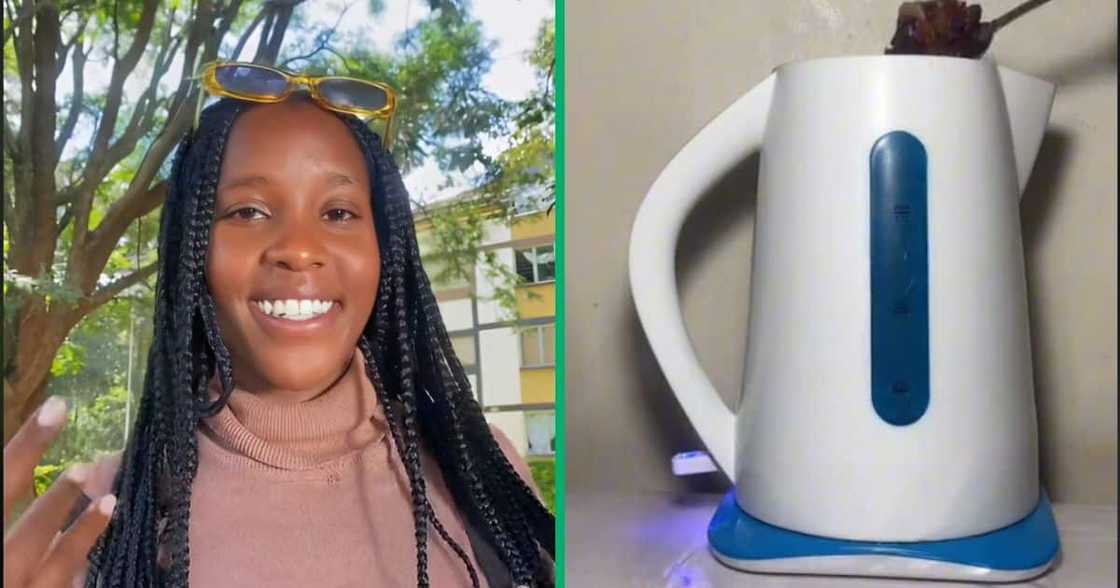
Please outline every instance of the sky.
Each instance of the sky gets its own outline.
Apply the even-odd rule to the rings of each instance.
[[[495,42],[492,68],[483,79],[483,86],[506,100],[521,100],[533,89],[536,81],[527,57],[532,48],[540,22],[555,15],[553,0],[472,0],[472,15],[481,22],[484,37]],[[425,0],[383,0],[384,10],[376,17],[370,17],[368,0],[309,0],[297,7],[297,12],[313,32],[339,24],[338,33],[364,35],[381,51],[390,51],[402,32],[429,13]],[[404,179],[412,198],[427,201],[449,196],[471,187],[469,176],[453,177],[451,186],[444,186],[447,178],[432,161],[411,171]],[[86,66],[85,84],[88,89],[108,86],[110,63],[100,66],[92,60]],[[79,127],[67,145],[67,156],[91,139],[93,129]],[[126,95],[139,95],[146,82],[146,73],[138,70],[126,83]],[[177,57],[160,86],[169,89],[177,86],[182,57]],[[58,96],[66,96],[72,91],[69,61],[58,81]],[[254,34],[240,55],[251,56],[256,48],[258,36]],[[495,154],[500,150],[501,142],[489,141],[483,145],[489,154]],[[289,43],[296,33],[289,28],[284,42]],[[348,6],[345,16],[339,21],[339,11]]]

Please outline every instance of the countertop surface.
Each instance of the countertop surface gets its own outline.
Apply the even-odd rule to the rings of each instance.
[[[568,492],[565,498],[566,528],[565,585],[569,587],[616,586],[691,588],[716,587],[802,588],[920,588],[954,588],[960,586],[993,586],[989,584],[840,577],[751,574],[734,570],[717,562],[708,550],[706,536],[707,525],[721,497],[715,494],[677,495],[667,493],[630,495],[603,493]],[[1117,507],[1056,503],[1054,509],[1063,551],[1052,571],[1029,582],[994,586],[1028,586],[1050,588],[1111,588],[1117,586]]]

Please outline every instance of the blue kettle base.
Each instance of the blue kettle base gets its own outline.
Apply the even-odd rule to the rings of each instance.
[[[1059,541],[1050,503],[1043,492],[1036,508],[1025,518],[1009,526],[987,533],[963,538],[923,542],[876,542],[845,540],[809,535],[770,525],[749,515],[738,506],[733,489],[721,502],[708,528],[709,543],[716,558],[729,567],[751,572],[938,579],[983,582],[1008,582],[1030,579],[1047,571],[1058,557]]]

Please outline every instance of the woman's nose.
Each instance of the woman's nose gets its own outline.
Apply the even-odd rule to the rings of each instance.
[[[283,228],[273,243],[264,251],[264,261],[268,264],[292,271],[304,271],[324,266],[326,259],[326,252],[322,242],[317,236],[313,229],[296,224],[292,224]]]

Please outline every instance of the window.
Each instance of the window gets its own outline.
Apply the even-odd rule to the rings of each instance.
[[[544,325],[524,328],[521,333],[521,364],[522,368],[543,367],[550,367],[554,365],[554,325]]]
[[[464,368],[468,369],[474,366],[476,362],[475,344],[473,335],[464,335],[460,336],[454,336],[450,338],[455,354]]]
[[[537,283],[555,280],[555,254],[553,245],[545,245],[524,249],[515,250],[516,271],[526,283]]]
[[[555,412],[526,412],[526,429],[528,445],[527,451],[528,455],[553,455],[555,451]]]

